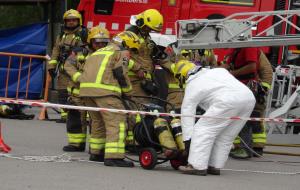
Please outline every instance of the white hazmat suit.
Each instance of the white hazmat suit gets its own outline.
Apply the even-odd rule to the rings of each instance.
[[[244,117],[249,117],[253,110],[255,103],[255,98],[253,94],[247,87],[232,76],[227,70],[222,68],[210,69],[203,68],[199,71],[188,78],[186,86],[184,99],[181,109],[181,113],[184,115],[195,114],[198,105],[206,111],[204,116],[229,117],[237,116]],[[227,160],[233,141],[244,125],[246,121],[240,120],[231,120],[207,118],[200,118],[195,125],[195,118],[189,117],[183,117],[181,118],[184,141],[191,140],[188,162],[197,170],[205,170],[209,166],[217,168],[223,168]]]

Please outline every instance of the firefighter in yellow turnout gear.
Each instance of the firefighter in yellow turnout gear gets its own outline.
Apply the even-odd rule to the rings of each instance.
[[[147,86],[152,79],[152,74],[154,70],[153,61],[151,58],[151,55],[153,51],[154,45],[155,45],[151,38],[149,34],[151,31],[158,32],[162,31],[163,21],[163,17],[157,10],[153,9],[149,9],[137,15],[132,16],[130,23],[133,25],[126,30],[133,32],[142,40],[142,43],[139,52],[131,55],[132,61],[130,66],[132,70],[128,73],[133,86],[132,94],[139,96],[148,96],[154,94],[146,94],[149,93],[153,93],[142,88],[142,85]],[[150,101],[147,99],[137,99],[137,101],[146,103]]]
[[[162,30],[163,21],[163,17],[157,10],[153,9],[149,9],[137,15],[132,16],[129,24],[133,25],[126,30],[133,32],[139,37],[141,41],[141,45],[139,51],[136,53],[132,53],[130,61],[128,67],[129,70],[128,75],[132,85],[132,90],[130,95],[139,96],[148,96],[153,95],[155,96],[153,88],[152,74],[154,70],[153,61],[151,58],[151,54],[153,50],[154,46],[153,42],[149,34],[151,31],[158,32]],[[132,130],[134,125],[140,121],[140,116],[135,117],[130,117],[129,127],[127,140],[128,144],[133,144],[133,134]],[[131,97],[132,100],[141,103],[149,103],[151,100],[144,98],[137,98]]]
[[[259,65],[259,72],[258,70],[259,77],[258,77],[261,84],[264,89],[265,94],[264,95],[264,100],[261,102],[256,104],[254,111],[256,111],[259,113],[259,117],[263,118],[264,116],[265,118],[266,100],[267,96],[270,90],[271,90],[271,86],[273,78],[273,71],[272,66],[265,54],[260,50]],[[253,132],[252,137],[253,143],[253,147],[255,151],[262,155],[263,153],[263,148],[265,147],[267,138],[265,128],[265,122],[259,122],[259,126],[258,129],[254,129]]]
[[[186,60],[195,62],[201,64],[201,66],[213,66],[217,64],[216,61],[214,53],[212,50],[204,50],[200,51],[196,50],[192,51],[193,50],[182,50],[178,56],[173,55],[169,55],[169,60],[162,62],[161,66],[167,71],[166,74],[166,79],[168,83],[168,96],[167,101],[174,105],[177,113],[180,113],[180,109],[183,99],[184,95],[184,91],[185,85],[184,81],[180,81],[175,77],[174,76],[174,72],[175,62],[178,62],[182,60]],[[198,52],[203,52],[201,53]]]
[[[119,34],[112,39],[112,43],[105,47],[93,53],[86,61],[82,74],[79,78],[80,84],[80,97],[82,97],[86,106],[106,108],[124,109],[121,96],[131,91],[131,84],[128,77],[128,73],[127,69],[131,51],[135,51],[139,49],[141,43],[138,36],[131,32],[126,31]],[[125,114],[106,112],[95,112],[91,111],[89,114],[92,121],[91,125],[90,152],[90,159],[99,162],[104,161],[105,166],[134,167],[133,163],[124,160],[125,148],[125,142],[127,126],[127,119]]]
[[[79,106],[83,106],[84,105],[82,101],[79,96],[79,88],[80,84],[78,81],[79,76],[80,76],[86,60],[90,55],[97,50],[106,46],[110,40],[109,32],[105,28],[95,27],[89,31],[88,36],[87,43],[88,41],[88,47],[81,48],[77,48],[77,50],[73,50],[72,55],[67,59],[64,67],[65,71],[71,79],[67,88],[69,95],[69,103]],[[85,151],[86,135],[88,122],[87,121],[87,111],[69,110],[70,115],[68,121],[67,130],[68,140],[69,144],[62,149],[65,151]]]
[[[64,13],[63,17],[64,21],[64,27],[62,32],[57,38],[54,46],[52,52],[51,59],[48,63],[48,70],[52,78],[58,77],[57,78],[58,102],[64,104],[67,102],[68,93],[66,89],[70,80],[69,76],[64,72],[64,65],[66,60],[71,53],[73,48],[80,47],[86,43],[87,36],[87,32],[86,28],[82,27],[82,18],[79,12],[75,10],[71,9]]]
[[[249,126],[245,126],[242,130],[238,137],[235,139],[234,143],[236,147],[231,153],[230,156],[234,158],[240,159],[244,159],[251,158],[252,156],[256,157],[259,155],[263,155],[263,149],[266,143],[267,137],[265,129],[265,122],[261,121],[262,122],[256,122],[248,121],[249,125],[251,125],[251,129],[250,131]],[[258,98],[253,112],[251,117],[263,118],[265,117],[266,101],[267,96],[269,91],[271,87],[273,76],[273,70],[271,64],[265,54],[260,50],[259,54],[258,69],[258,81],[259,81],[263,91],[261,91],[260,98]],[[251,148],[258,154],[253,154],[250,150],[243,148],[246,146]],[[241,142],[241,137],[244,142]]]

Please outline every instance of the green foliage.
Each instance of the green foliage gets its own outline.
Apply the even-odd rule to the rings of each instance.
[[[51,18],[52,18],[52,22],[62,22],[62,15],[64,11],[65,10],[61,10],[62,6],[65,2],[64,0],[60,0],[58,1],[54,1],[53,8],[53,10],[49,9],[51,7],[46,4],[40,3],[42,4],[34,3],[22,3],[4,4],[0,4],[0,29],[4,29],[16,27],[33,23],[41,22],[42,21],[46,21]],[[67,9],[77,9],[78,3],[79,5],[80,0],[67,0]],[[47,12],[45,16],[45,9],[48,9],[48,14]],[[52,10],[52,17],[50,16],[51,12]]]
[[[43,17],[43,7],[41,6],[37,6],[36,4],[34,5],[0,5],[0,29],[4,29],[11,28],[28,24],[42,21]]]
[[[80,0],[69,0],[67,1],[68,9],[77,9],[78,3],[79,5]]]

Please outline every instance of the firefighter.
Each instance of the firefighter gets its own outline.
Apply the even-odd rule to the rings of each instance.
[[[182,50],[181,51],[179,55],[178,58],[180,61],[182,59],[192,61],[193,54],[192,50],[188,50],[184,49]]]
[[[148,9],[141,13],[132,17],[130,21],[131,26],[127,30],[132,32],[139,36],[143,41],[140,49],[138,53],[132,55],[133,64],[139,64],[139,66],[132,70],[134,72],[128,73],[133,86],[132,94],[139,96],[147,96],[150,95],[146,93],[145,90],[152,95],[156,93],[155,91],[151,90],[151,83],[152,79],[151,75],[154,70],[153,61],[151,57],[155,43],[151,39],[149,33],[152,31],[157,32],[161,32],[163,24],[163,16],[157,10],[153,9]],[[144,90],[140,85],[144,84]],[[137,101],[149,101],[140,99]]]
[[[206,49],[188,50],[185,49],[181,51],[179,56],[179,60],[183,59],[191,61],[197,65],[213,67],[217,65],[217,61],[213,50],[211,49]]]
[[[211,49],[197,49],[199,50],[194,50],[192,55],[193,55],[191,59],[195,64],[207,67],[215,67],[217,65],[217,61],[213,50]]]
[[[162,67],[167,70],[166,75],[166,79],[168,83],[168,96],[167,101],[174,105],[177,113],[180,113],[180,108],[183,100],[185,84],[180,82],[175,76],[174,78],[174,70],[175,64],[173,63],[183,60],[187,60],[193,62],[197,65],[205,66],[209,66],[213,67],[217,64],[213,50],[206,50],[202,51],[196,50],[197,51],[187,50],[185,49],[180,52],[179,56],[175,56],[175,54],[169,53],[169,61],[165,62],[162,63]],[[198,53],[201,52],[203,53]]]
[[[95,52],[87,59],[82,72],[78,79],[80,82],[80,97],[82,97],[86,106],[106,108],[125,109],[122,102],[121,96],[131,91],[131,84],[127,75],[127,70],[130,54],[130,52],[137,51],[139,48],[141,43],[139,37],[135,34],[126,30],[117,35],[112,39],[112,43],[105,47]],[[96,112],[90,111],[89,114],[92,120],[91,127],[90,150],[90,160],[102,162],[107,166],[132,167],[134,166],[132,162],[126,161],[124,160],[126,132],[127,128],[126,115],[121,113],[101,112]]]
[[[143,97],[151,95],[156,96],[158,92],[157,87],[153,81],[152,72],[153,74],[154,68],[153,61],[151,57],[155,43],[151,39],[149,34],[151,31],[158,32],[162,30],[163,21],[163,17],[157,10],[153,9],[149,9],[137,15],[132,16],[130,22],[131,26],[126,30],[132,32],[136,34],[142,41],[140,49],[137,53],[132,53],[130,62],[129,63],[129,70],[128,75],[132,84],[132,88],[131,95],[136,96],[143,96]],[[133,134],[132,129],[134,125],[140,121],[140,117],[138,116],[134,118],[130,117],[130,121],[128,135],[127,140],[129,144],[133,144]],[[139,98],[131,97],[131,99],[137,102],[142,103],[148,103],[151,101],[146,98]]]
[[[64,71],[64,64],[66,60],[71,53],[72,49],[83,45],[86,43],[87,35],[87,30],[82,25],[82,18],[79,12],[75,10],[71,9],[64,13],[63,17],[64,23],[61,33],[57,38],[54,46],[52,52],[51,59],[48,63],[48,71],[53,80],[56,76],[57,79],[58,103],[62,104],[66,104],[68,96],[67,87],[69,80],[70,80],[68,76]],[[61,110],[62,118],[66,116],[65,110]]]
[[[227,68],[233,76],[234,76],[240,81],[246,85],[252,83],[252,81],[256,81],[258,76],[257,72],[258,50],[257,48],[237,48],[235,49],[231,49],[229,53],[225,59],[225,63],[221,66]],[[240,147],[240,141],[238,136],[234,142],[236,148],[231,151],[230,156],[233,157],[249,158],[252,154],[251,150],[249,150],[243,142]],[[239,136],[243,136],[243,141],[251,147],[252,141],[251,132],[252,126],[250,122],[247,122],[245,126],[241,131]]]
[[[237,159],[247,159],[253,156],[258,156],[263,154],[263,149],[266,143],[266,137],[265,126],[264,122],[258,122],[248,121],[234,142],[236,148],[231,152],[230,156]],[[257,71],[256,82],[254,82],[252,86],[255,89],[253,90],[257,100],[254,110],[251,117],[263,118],[264,116],[266,105],[266,97],[271,87],[273,71],[271,64],[265,55],[262,51],[257,49],[256,53],[259,55],[256,62]],[[253,149],[257,153],[255,154],[251,151],[253,150],[249,150],[249,147]],[[243,139],[243,142],[240,140]]]
[[[271,90],[271,86],[273,78],[273,70],[272,66],[270,62],[262,50],[260,50],[259,62],[258,73],[259,82],[260,82],[262,88],[259,94],[260,98],[258,99],[260,99],[257,103],[254,110],[255,111],[257,112],[258,117],[263,118],[265,117],[266,104],[266,100],[270,90]],[[265,122],[260,122],[255,125],[259,125],[252,130],[253,147],[254,151],[260,155],[263,155],[263,150],[266,144],[267,134],[266,136]]]
[[[222,68],[210,69],[203,68],[200,66],[196,66],[191,62],[183,60],[176,63],[174,70],[175,75],[181,81],[186,80],[186,85],[185,94],[181,109],[182,115],[193,115],[196,113],[197,105],[199,105],[206,110],[204,116],[219,117],[229,117],[234,116],[249,117],[255,105],[255,98],[252,93],[248,88],[233,77],[227,70]],[[210,118],[201,118],[195,123],[195,117],[182,117],[181,119],[183,138],[187,150],[189,150],[188,162],[188,166],[180,166],[179,169],[184,173],[189,174],[206,175],[207,173],[215,175],[220,175],[220,168],[224,167],[232,144],[235,138],[246,122],[242,120],[229,120]]]
[[[180,113],[180,108],[183,100],[185,84],[180,83],[178,79],[174,76],[174,72],[175,62],[182,60],[190,60],[192,51],[188,50],[182,50],[178,56],[170,49],[169,53],[168,54],[168,59],[161,61],[161,65],[164,70],[165,68],[166,73],[165,74],[166,80],[168,84],[168,92],[167,101],[173,105],[175,109],[176,113]],[[169,48],[171,47],[166,47]]]
[[[73,49],[72,55],[69,56],[65,63],[64,69],[67,74],[70,78],[69,83],[67,88],[69,95],[68,102],[74,105],[81,106],[84,105],[82,101],[79,96],[79,88],[78,77],[80,76],[85,63],[86,58],[91,54],[101,48],[106,46],[110,40],[110,35],[108,31],[104,28],[98,27],[94,27],[89,31],[87,41],[88,47]],[[70,115],[68,120],[67,131],[68,140],[69,144],[62,149],[65,151],[85,151],[86,135],[88,122],[87,121],[87,111],[69,110]]]

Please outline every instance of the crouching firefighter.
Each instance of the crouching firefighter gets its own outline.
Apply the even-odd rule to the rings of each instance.
[[[79,88],[80,84],[78,81],[79,76],[80,76],[86,60],[91,54],[101,48],[105,47],[108,43],[110,41],[109,37],[109,33],[106,29],[98,27],[93,27],[89,32],[87,42],[89,47],[84,47],[73,49],[72,54],[68,58],[65,63],[64,69],[70,79],[67,89],[69,96],[68,100],[70,104],[80,106],[84,105],[81,98],[79,96]],[[68,145],[63,147],[63,150],[68,152],[75,151],[84,151],[86,142],[86,135],[88,122],[87,121],[87,111],[69,110],[69,116],[67,120],[67,127]]]
[[[67,87],[70,79],[64,71],[64,65],[66,60],[71,53],[73,48],[80,47],[86,43],[87,35],[87,29],[82,26],[82,18],[79,12],[75,10],[71,9],[67,11],[63,14],[64,23],[63,28],[60,35],[57,38],[54,46],[52,52],[51,59],[48,63],[48,69],[49,73],[52,78],[52,82],[57,76],[58,103],[62,104],[66,104],[68,96]],[[66,117],[66,110],[62,110],[61,115],[62,119]]]
[[[83,69],[82,75],[79,77],[80,85],[80,97],[82,97],[86,106],[95,107],[119,109],[125,109],[120,97],[131,91],[131,84],[127,75],[127,69],[131,51],[137,51],[140,46],[140,41],[137,35],[131,32],[127,31],[126,32],[122,32],[114,37],[111,44],[95,52],[87,59]],[[89,114],[92,121],[91,126],[90,149],[90,160],[102,162],[107,166],[132,167],[135,165],[131,162],[124,160],[125,148],[125,142],[127,126],[127,119],[126,115],[122,113],[102,112],[96,112],[90,111]]]
[[[206,111],[203,118],[200,118],[195,124],[195,117],[182,117],[181,120],[183,135],[183,139],[186,145],[186,149],[189,150],[188,165],[178,167],[182,172],[187,174],[206,175],[207,173],[215,175],[220,175],[220,168],[224,167],[228,157],[233,141],[244,125],[246,121],[240,120],[226,120],[213,117],[230,117],[234,116],[249,117],[255,105],[255,97],[246,85],[243,84],[233,77],[227,70],[222,68],[208,69],[197,66],[190,62],[184,60],[176,63],[174,71],[176,77],[182,81],[186,79],[186,84],[185,93],[181,109],[182,115],[195,115],[198,104]]]

